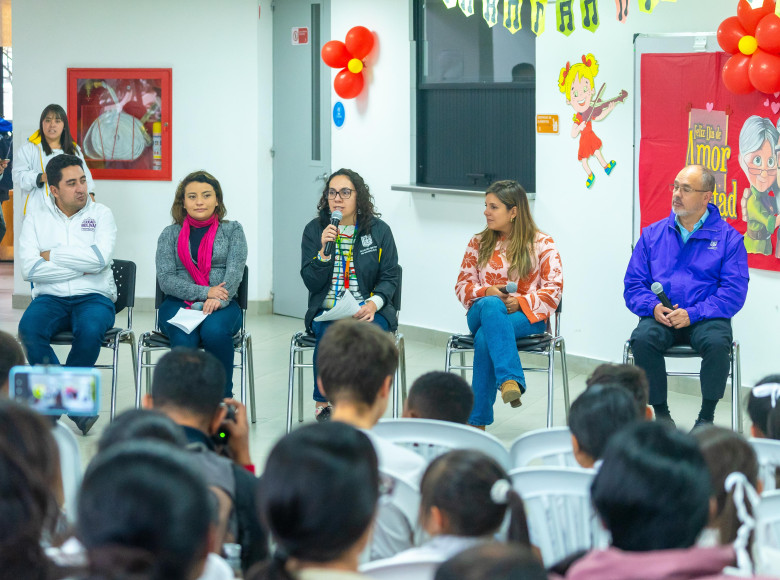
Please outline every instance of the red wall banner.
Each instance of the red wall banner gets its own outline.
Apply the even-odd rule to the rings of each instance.
[[[721,80],[721,69],[730,56],[725,53],[697,53],[693,54],[643,54],[641,62],[641,135],[638,173],[641,228],[666,217],[671,209],[671,193],[668,187],[686,164],[699,163],[707,166],[716,178],[716,190],[713,200],[726,220],[745,236],[749,267],[780,271],[780,248],[777,237],[779,184],[777,123],[780,111],[780,93],[739,95],[729,92]],[[740,152],[740,137],[749,150]]]

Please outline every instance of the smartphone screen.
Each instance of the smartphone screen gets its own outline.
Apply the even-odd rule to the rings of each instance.
[[[78,368],[19,366],[12,368],[10,374],[10,397],[43,414],[54,415],[93,416],[99,414],[100,372],[93,368]]]

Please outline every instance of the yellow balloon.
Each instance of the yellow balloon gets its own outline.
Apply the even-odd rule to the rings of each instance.
[[[352,58],[348,63],[348,70],[353,73],[357,74],[361,72],[363,68],[363,62],[356,58]]]
[[[749,35],[745,35],[739,40],[738,47],[741,53],[748,56],[753,54],[757,50],[758,46],[756,38]]]

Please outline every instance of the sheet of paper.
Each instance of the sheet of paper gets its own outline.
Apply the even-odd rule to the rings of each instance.
[[[351,317],[360,309],[360,305],[350,291],[346,291],[340,299],[338,300],[333,308],[324,312],[313,320],[320,322],[325,322],[338,320]]]
[[[201,324],[207,315],[199,310],[180,308],[176,315],[167,322],[177,327],[188,334],[190,333]]]

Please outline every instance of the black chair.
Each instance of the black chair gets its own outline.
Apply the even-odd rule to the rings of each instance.
[[[117,388],[119,345],[123,343],[131,344],[131,352],[135,353],[135,337],[132,327],[132,313],[134,305],[136,276],[136,267],[135,262],[115,259],[111,265],[117,290],[117,299],[114,304],[117,315],[123,310],[127,309],[127,328],[114,327],[106,332],[101,347],[113,349],[113,360],[111,365],[104,365],[96,364],[95,368],[112,370],[110,417],[112,421],[116,412],[116,392]],[[49,342],[53,345],[73,345],[73,332],[67,331],[56,334]],[[135,375],[136,357],[131,357]]]
[[[516,342],[518,353],[538,354],[547,357],[547,367],[522,367],[525,372],[546,372],[548,376],[547,428],[553,427],[554,371],[554,354],[557,349],[561,355],[561,365],[565,413],[567,425],[570,403],[568,377],[566,359],[565,342],[560,333],[560,317],[563,303],[561,299],[555,312],[554,316],[547,319],[545,332],[518,338]],[[465,353],[474,351],[474,338],[472,334],[453,334],[448,341],[446,351],[445,371],[460,370],[461,376],[465,379],[466,370],[472,369],[473,365],[467,365],[465,361]],[[453,354],[460,354],[460,365],[452,365]]]
[[[247,397],[247,380],[248,378],[251,422],[256,423],[256,414],[252,347],[251,334],[246,331],[246,320],[248,304],[248,267],[245,266],[242,279],[236,294],[235,299],[242,312],[242,321],[240,330],[233,336],[233,342],[234,352],[239,355],[239,363],[234,365],[233,369],[241,369],[240,397],[242,402],[246,405]],[[160,329],[159,308],[166,297],[157,280],[156,284],[155,307],[155,330],[140,335],[137,349],[136,384],[136,409],[141,407],[142,380],[143,370],[146,369],[146,392],[151,388],[151,370],[156,364],[151,362],[151,352],[171,349],[170,340]]]
[[[729,374],[731,378],[732,394],[732,430],[742,433],[742,423],[741,404],[739,393],[741,382],[740,347],[738,340],[733,340],[730,351],[730,365]],[[689,344],[675,344],[664,352],[664,358],[700,358],[698,352]],[[634,358],[629,339],[624,345],[623,364],[634,364]],[[692,372],[666,371],[667,376],[691,376],[698,377],[700,373]]]
[[[292,429],[293,403],[297,369],[298,397],[298,422],[303,422],[303,399],[304,369],[312,369],[313,363],[304,363],[303,358],[304,352],[313,352],[315,343],[315,336],[305,330],[294,334],[291,339],[288,378],[288,398],[286,428],[288,434]],[[400,416],[407,393],[405,356],[405,344],[404,335],[397,329],[394,334],[396,345],[399,351],[399,362],[396,371],[393,389],[393,400],[392,415],[395,419]],[[401,308],[402,278],[402,267],[398,265],[399,281],[392,303],[399,315]],[[400,383],[400,391],[398,387]]]

